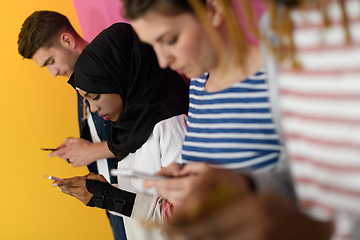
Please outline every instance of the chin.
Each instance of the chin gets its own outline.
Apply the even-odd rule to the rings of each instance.
[[[200,72],[202,73],[198,72],[199,73],[194,72],[192,72],[184,74],[186,77],[191,79],[192,78],[197,78],[201,77],[204,73],[205,72]]]

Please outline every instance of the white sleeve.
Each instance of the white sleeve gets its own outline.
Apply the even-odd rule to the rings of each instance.
[[[160,146],[160,150],[162,167],[166,167],[175,162],[182,164],[183,162],[181,154],[183,143],[185,137],[186,131],[186,127],[187,117],[184,113],[183,115],[179,115],[166,120],[161,124],[158,125],[154,130],[155,134],[159,134]]]
[[[158,222],[162,223],[164,220],[162,212],[162,202],[165,200],[160,197],[156,196],[152,197],[143,195],[141,194],[137,194],[134,205],[131,217],[140,220],[147,222],[149,221],[152,222]]]
[[[183,114],[162,121],[155,125],[154,130],[145,144],[133,154],[129,154],[126,158],[119,163],[118,168],[133,168],[133,169],[153,174],[159,171],[161,167],[165,167],[174,162],[182,163],[181,152],[184,137],[185,137],[187,115]],[[119,186],[121,189],[137,193],[131,217],[142,221],[146,220],[158,222],[163,222],[162,205],[164,201],[157,193],[155,189],[148,190],[143,188],[143,179],[118,179]]]
[[[134,203],[132,212],[130,217],[141,221],[148,221],[148,220],[156,222],[162,222],[163,220],[162,211],[161,206],[162,208],[162,202],[165,200],[158,196],[148,196],[143,194],[137,193],[135,193],[136,195]],[[111,214],[119,216],[126,217],[120,213],[112,211],[109,211]],[[113,186],[118,188],[118,184],[112,184]]]

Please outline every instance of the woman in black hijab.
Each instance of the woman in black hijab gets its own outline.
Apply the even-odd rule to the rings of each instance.
[[[98,35],[83,51],[79,57],[74,68],[74,72],[68,82],[75,88],[78,88],[88,93],[103,94],[109,94],[114,93],[120,95],[124,104],[124,108],[121,115],[117,121],[113,123],[108,134],[108,145],[110,150],[117,156],[118,160],[122,160],[122,155],[135,152],[147,139],[151,133],[155,124],[162,120],[181,114],[186,114],[188,109],[188,87],[182,78],[176,73],[169,69],[163,70],[159,67],[155,53],[150,46],[140,43],[130,24],[119,23],[113,25]]]
[[[162,166],[166,166],[175,161],[181,162],[181,154],[182,140],[184,136],[186,115],[188,108],[188,86],[178,74],[168,69],[164,70],[159,67],[154,50],[148,45],[141,43],[130,25],[123,23],[117,23],[100,33],[81,53],[74,68],[74,72],[68,82],[89,102],[91,111],[96,112],[106,120],[111,119],[112,125],[107,135],[108,146],[120,162],[119,167],[129,167],[155,174]],[[89,175],[54,182],[53,186],[59,186],[64,193],[74,196],[89,206],[95,206],[118,212],[124,215],[139,218],[149,216],[146,210],[143,215],[133,216],[134,202],[138,195],[131,193],[137,190],[133,185],[141,186],[141,184],[130,181],[125,184],[125,191],[113,187],[109,184],[99,175]],[[161,200],[157,201],[150,197],[141,196],[142,200],[156,202],[152,209],[147,210],[161,209]],[[124,181],[122,178],[119,182],[119,188]],[[85,187],[85,180],[87,190],[83,191]],[[141,200],[135,201],[140,204]]]

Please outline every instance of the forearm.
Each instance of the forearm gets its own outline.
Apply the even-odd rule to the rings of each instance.
[[[113,158],[116,156],[108,149],[107,142],[105,141],[98,143],[93,143],[92,146],[91,151],[91,155],[97,160],[107,158]]]
[[[89,192],[94,194],[87,205],[87,206],[103,208],[113,212],[117,215],[119,214],[136,219],[143,221],[161,222],[163,221],[162,210],[162,202],[165,201],[161,198],[156,196],[152,197],[141,194],[137,194],[119,189],[107,183],[103,183],[98,181],[86,180],[86,186]]]
[[[132,214],[131,216],[132,218],[147,222],[163,222],[164,220],[162,209],[162,202],[165,201],[163,198],[156,196],[152,196],[152,197],[141,194],[137,194],[136,196]]]
[[[114,187],[110,184],[106,182],[99,181],[87,179],[86,182],[86,187],[89,192],[93,194],[90,200],[87,204],[87,206],[96,207],[109,210],[110,211],[114,211],[126,216],[130,217],[132,213],[135,200],[136,194],[125,191]]]

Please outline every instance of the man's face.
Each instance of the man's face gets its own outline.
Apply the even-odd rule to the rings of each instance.
[[[59,76],[57,75],[70,77],[73,72],[74,66],[79,56],[77,52],[67,49],[61,45],[57,45],[59,46],[55,46],[48,48],[43,47],[38,49],[33,56],[33,60],[41,67],[46,67],[51,73],[54,77]]]

